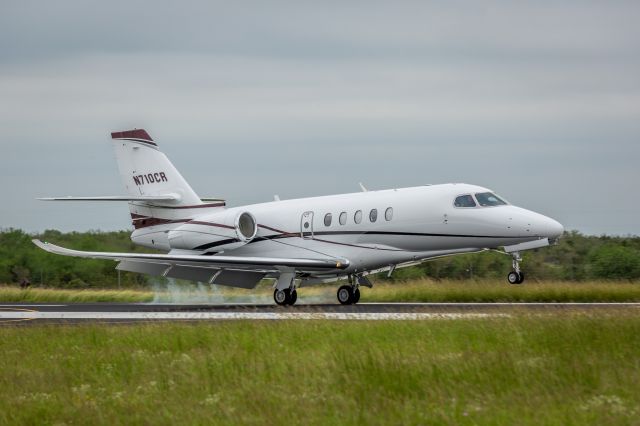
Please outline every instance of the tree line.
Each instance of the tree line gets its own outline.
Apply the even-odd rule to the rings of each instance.
[[[128,231],[103,232],[99,231],[62,233],[55,230],[48,230],[41,234],[33,235],[18,229],[0,230],[0,283],[19,283],[27,279],[33,286],[72,288],[107,287],[144,287],[154,278],[145,275],[126,272],[117,273],[114,261],[75,258],[50,254],[34,246],[30,239],[36,238],[74,249],[91,251],[140,252],[152,252],[132,243]],[[522,267],[528,280],[559,280],[582,281],[597,279],[614,280],[636,280],[640,278],[640,236],[588,236],[572,230],[563,236],[556,245],[523,253]],[[436,279],[471,279],[488,278],[503,279],[511,268],[511,257],[495,251],[484,252],[447,257],[424,262],[420,265],[396,270],[391,279],[396,280],[429,277]],[[387,274],[380,274],[384,280]]]

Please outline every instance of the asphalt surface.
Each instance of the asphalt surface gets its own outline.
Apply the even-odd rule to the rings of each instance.
[[[609,311],[628,311],[640,313],[640,303],[361,303],[356,305],[344,306],[337,304],[305,304],[283,307],[270,304],[228,304],[222,305],[200,304],[105,303],[59,304],[50,303],[36,304],[6,303],[0,305],[0,324],[7,325],[13,324],[98,322],[107,323],[150,321],[257,320],[331,319],[336,320],[407,320],[456,319],[490,317],[505,317],[524,312],[541,313]]]

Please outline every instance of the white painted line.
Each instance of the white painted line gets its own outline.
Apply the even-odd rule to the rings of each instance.
[[[324,313],[254,312],[28,312],[20,311],[10,312],[0,311],[0,320],[15,319],[57,319],[80,320],[84,319],[107,320],[310,320],[317,319],[340,320],[416,320],[439,319],[457,319],[499,317],[507,317],[511,315],[499,313],[340,313],[336,312]]]

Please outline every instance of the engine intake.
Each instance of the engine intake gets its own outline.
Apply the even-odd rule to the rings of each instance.
[[[255,219],[251,213],[244,212],[237,216],[235,223],[236,232],[239,239],[247,242],[253,239],[257,233],[257,224]]]
[[[255,238],[258,228],[256,219],[250,212],[244,211],[239,212],[233,211],[223,211],[196,218],[170,231],[168,237],[171,249],[210,251],[218,252],[222,250],[231,250],[243,246]]]

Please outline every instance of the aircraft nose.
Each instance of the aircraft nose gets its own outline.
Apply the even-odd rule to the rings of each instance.
[[[539,235],[545,236],[551,240],[557,239],[562,235],[564,231],[564,227],[560,223],[555,220],[543,215],[538,225]]]

